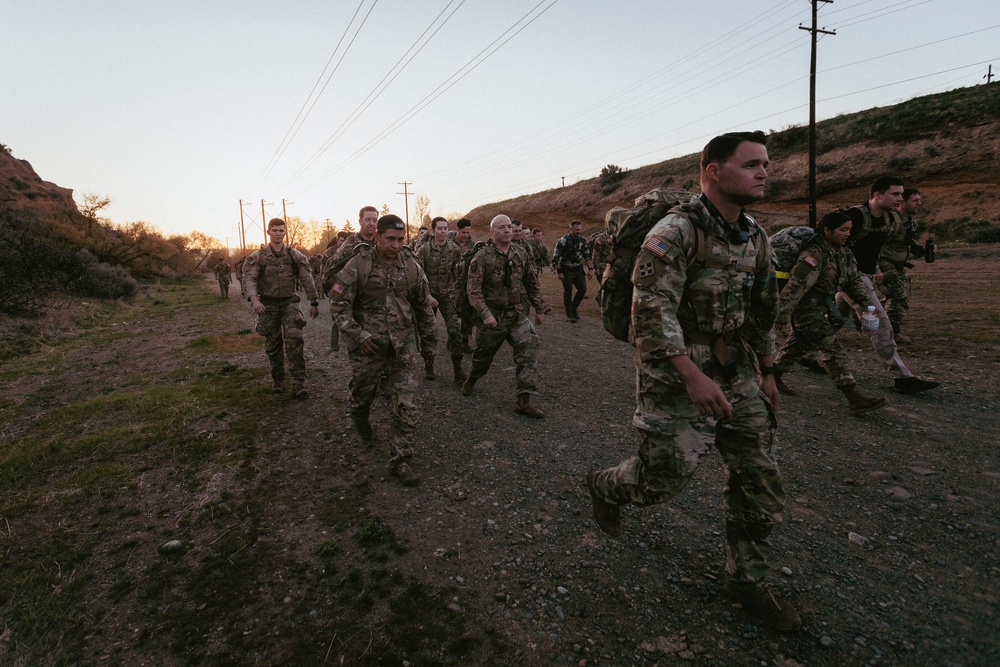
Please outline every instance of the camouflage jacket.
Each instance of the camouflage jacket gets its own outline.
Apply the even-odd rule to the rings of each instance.
[[[879,218],[873,218],[869,205],[866,203],[846,209],[846,214],[852,219],[852,225],[851,234],[848,241],[848,245],[855,257],[859,269],[863,274],[872,275],[876,273],[876,268],[884,243],[891,237],[899,233],[899,229],[902,225],[902,217],[894,211],[887,211]]]
[[[317,302],[318,296],[311,273],[308,258],[299,251],[286,246],[279,252],[275,253],[268,244],[248,256],[243,266],[243,290],[249,300],[256,295],[260,298],[283,299],[296,295],[296,279],[302,284],[309,302]]]
[[[413,338],[415,325],[420,336],[421,350],[426,353],[434,350],[436,343],[433,311],[428,303],[430,295],[425,274],[408,249],[402,250],[391,264],[384,264],[377,249],[371,250],[366,246],[361,248],[336,275],[330,294],[331,302],[330,309],[334,324],[340,328],[351,350],[355,349],[368,339],[377,336],[398,351]]]
[[[425,243],[415,250],[414,255],[426,274],[429,286],[432,294],[450,297],[456,296],[463,266],[462,259],[462,252],[454,242],[447,240],[442,246],[433,241]]]
[[[909,219],[902,219],[900,224],[891,231],[883,243],[880,255],[880,259],[899,264],[908,261],[911,256],[919,258],[924,255],[924,246],[917,242],[917,227],[912,215]]]
[[[525,315],[525,303],[531,304],[539,312],[544,312],[544,302],[539,286],[536,273],[526,251],[521,247],[512,243],[507,253],[502,253],[492,244],[486,244],[472,257],[468,272],[467,291],[469,303],[482,320],[491,315],[497,317],[502,310],[512,308]]]
[[[548,251],[544,244],[540,241],[535,241],[533,240],[528,242],[529,249],[532,251],[533,258],[536,268],[540,268],[549,265],[550,259]]]
[[[375,244],[375,239],[365,240],[358,232],[354,232],[345,238],[341,244],[331,251],[332,246],[325,251],[324,255],[322,284],[321,288],[328,296],[338,272],[338,267],[342,268],[342,264],[354,254],[358,245],[365,244],[372,248]]]
[[[557,272],[562,272],[562,268],[579,268],[591,261],[591,248],[584,236],[574,237],[570,234],[566,234],[558,240],[553,250],[552,265]]]
[[[732,243],[727,232],[706,207],[701,194],[689,204],[674,208],[650,230],[637,256],[632,276],[633,284],[632,322],[640,364],[658,367],[674,384],[680,381],[670,363],[660,363],[669,357],[690,354],[689,343],[693,335],[723,337],[741,362],[749,363],[747,348],[759,356],[773,353],[775,348],[773,326],[777,312],[778,294],[766,234],[748,217],[749,239],[743,243]],[[698,238],[711,244],[711,253],[704,262],[698,260]],[[697,234],[694,224],[701,224],[706,231]]]
[[[611,253],[611,248],[606,231],[602,231],[593,235],[591,238],[593,261],[595,272],[600,276],[603,272],[604,266],[610,261]]]
[[[223,260],[216,264],[214,271],[215,276],[220,280],[230,280],[231,268],[228,262]]]
[[[797,321],[809,313],[824,313],[828,311],[828,303],[838,292],[843,291],[857,303],[867,303],[869,298],[863,285],[853,254],[847,248],[833,248],[821,237],[817,237],[804,247],[791,271],[789,281],[780,293],[777,322],[788,323],[795,312]]]

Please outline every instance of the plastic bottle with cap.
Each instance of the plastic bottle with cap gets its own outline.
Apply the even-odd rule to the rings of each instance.
[[[862,317],[862,331],[870,335],[873,335],[879,331],[879,317],[877,316],[875,306],[869,305]]]

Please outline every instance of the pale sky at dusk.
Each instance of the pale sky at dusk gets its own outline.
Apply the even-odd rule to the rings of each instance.
[[[401,181],[431,201],[431,215],[463,213],[478,205],[594,177],[609,162],[631,168],[699,150],[712,135],[735,129],[778,129],[807,122],[809,49],[809,0],[705,0],[697,3],[662,0],[343,0],[284,2],[189,0],[0,0],[0,140],[33,166],[42,178],[82,193],[106,194],[114,202],[106,214],[117,223],[145,219],[169,234],[198,230],[236,246],[240,198],[259,224],[261,199],[266,198],[268,218],[280,214],[282,197],[290,202],[287,214],[342,224],[367,203],[404,213]],[[819,41],[818,118],[902,101],[915,96],[983,83],[989,62],[1000,69],[1000,5],[994,0],[839,0],[819,5],[819,26],[838,32]]]

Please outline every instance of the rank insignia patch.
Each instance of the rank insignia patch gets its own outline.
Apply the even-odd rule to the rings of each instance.
[[[664,257],[666,254],[672,247],[671,243],[659,236],[651,236],[645,242],[644,247],[659,257]]]

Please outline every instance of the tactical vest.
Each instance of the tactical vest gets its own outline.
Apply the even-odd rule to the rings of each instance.
[[[258,292],[261,297],[280,299],[288,298],[296,294],[296,277],[298,273],[298,266],[292,256],[291,248],[285,246],[284,251],[275,255],[269,246],[257,251],[258,261]]]

